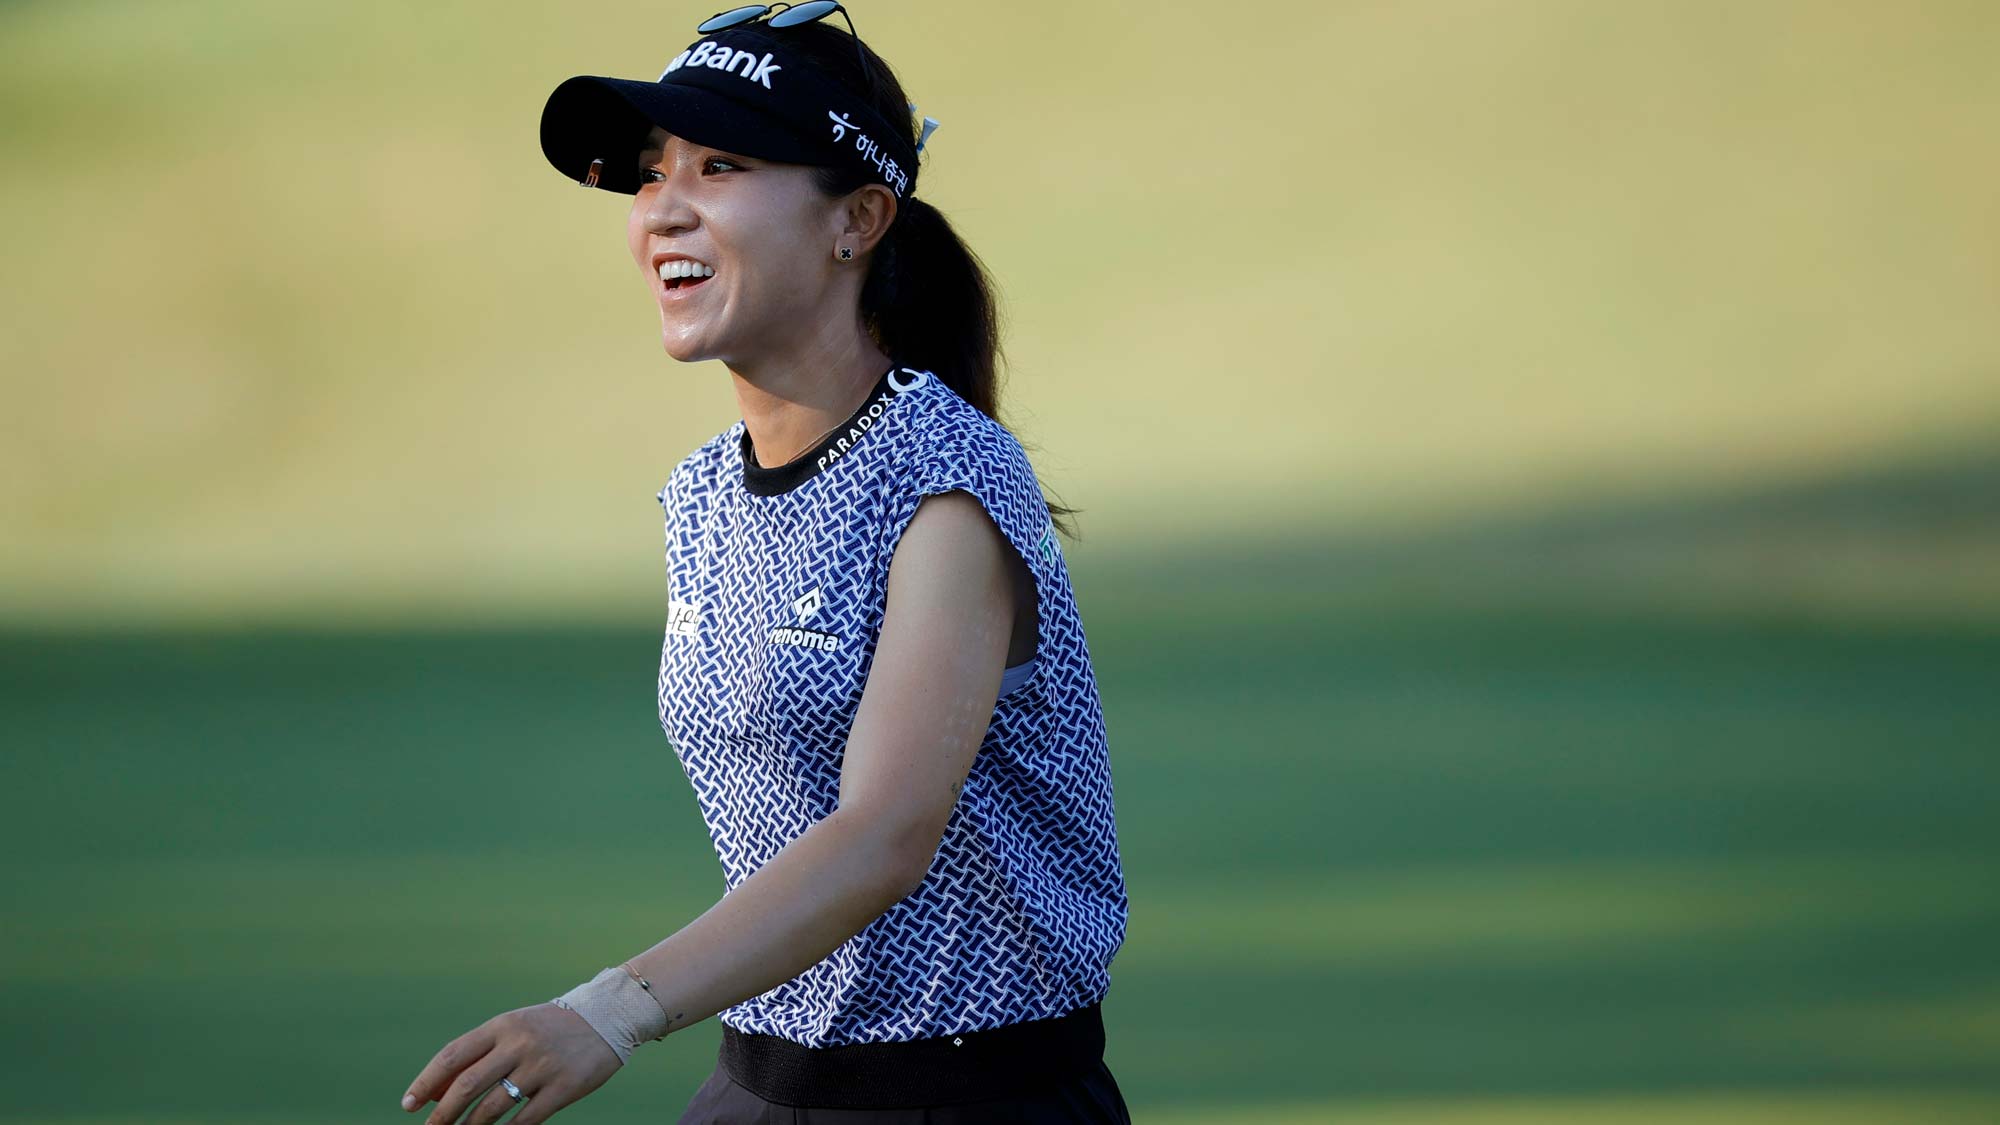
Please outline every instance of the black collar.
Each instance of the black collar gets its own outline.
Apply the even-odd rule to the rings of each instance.
[[[834,463],[851,450],[880,419],[883,411],[898,392],[890,379],[897,369],[893,365],[882,374],[859,406],[843,421],[812,447],[785,464],[766,468],[757,463],[749,433],[745,427],[739,438],[744,487],[755,496],[776,496],[790,491]]]

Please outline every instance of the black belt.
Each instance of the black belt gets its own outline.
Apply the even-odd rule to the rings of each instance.
[[[907,1108],[1000,1097],[1076,1076],[1099,1065],[1106,1043],[1099,1001],[1062,1016],[931,1038],[810,1048],[780,1036],[740,1031],[723,1022],[719,1062],[737,1083],[767,1101],[796,1106],[835,1108]]]

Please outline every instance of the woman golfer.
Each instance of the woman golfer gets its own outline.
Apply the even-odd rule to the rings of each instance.
[[[549,1002],[501,1014],[444,1046],[412,1083],[406,1108],[437,1100],[430,1122],[492,1122],[520,1103],[516,1123],[537,1124],[607,1081],[637,1046],[719,1015],[720,1057],[680,1122],[1126,1122],[1129,1113],[1106,1063],[1100,1006],[1128,919],[1100,698],[1052,511],[1018,442],[995,418],[996,317],[982,267],[938,211],[916,196],[919,151],[936,122],[917,132],[898,79],[857,36],[821,19],[839,3],[743,7],[706,21],[655,82],[579,75],[555,88],[541,118],[541,146],[555,168],[587,185],[633,195],[627,241],[659,310],[664,350],[682,363],[718,359],[728,369],[742,418],[680,461],[662,487],[669,607],[658,680],[659,720],[697,797],[729,889],[717,904],[670,936]],[[645,896],[646,870],[632,868],[633,895]]]

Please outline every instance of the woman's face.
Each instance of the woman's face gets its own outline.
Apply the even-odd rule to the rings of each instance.
[[[847,225],[841,200],[825,198],[812,186],[810,166],[743,157],[690,143],[655,126],[641,155],[641,183],[628,220],[628,245],[659,307],[665,351],[685,363],[718,358],[733,366],[756,367],[764,357],[810,350],[812,337],[839,321],[829,320],[842,301],[851,321],[857,296],[837,270],[854,268],[834,260],[834,243]],[[660,279],[656,258],[667,253],[685,254],[714,269],[714,275],[691,287],[683,280],[676,289]]]

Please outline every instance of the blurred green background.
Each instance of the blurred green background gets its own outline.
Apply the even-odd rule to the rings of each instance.
[[[1984,3],[952,5],[858,0],[853,21],[936,119],[922,182],[999,283],[1010,363],[1003,408],[1053,494],[1084,510],[1067,550],[1106,704],[1132,919],[1106,1004],[1109,1061],[1141,1122],[1988,1122],[2000,1120],[2000,626],[2000,13]],[[571,73],[655,76],[708,6],[13,1],[0,6],[0,205],[10,220],[1,277],[0,686],[9,812],[0,959],[0,1120],[84,1123],[405,1121],[393,1101],[443,1042],[499,1011],[544,1000],[691,921],[724,886],[695,804],[653,714],[663,574],[655,493],[676,461],[738,416],[723,368],[672,363],[622,240],[626,200],[562,180],[535,144],[542,99]],[[715,1060],[714,1020],[647,1049],[563,1121],[671,1121]]]

